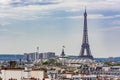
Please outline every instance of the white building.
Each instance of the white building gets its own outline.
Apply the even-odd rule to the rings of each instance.
[[[12,79],[21,80],[32,78],[34,78],[38,80],[42,80],[44,77],[44,71],[38,70],[26,70],[18,68],[14,69],[1,69],[0,78],[1,76],[2,80],[8,80],[12,78]]]

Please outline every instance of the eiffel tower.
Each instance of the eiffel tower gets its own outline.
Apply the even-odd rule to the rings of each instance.
[[[87,13],[85,8],[84,17],[84,24],[83,37],[81,48],[80,54],[79,57],[82,58],[86,58],[93,59],[93,57],[91,53],[90,46],[89,45],[88,36],[87,23]],[[85,53],[86,51],[86,55]]]

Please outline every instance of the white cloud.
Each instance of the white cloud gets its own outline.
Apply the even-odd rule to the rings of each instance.
[[[101,14],[89,14],[88,17],[90,19],[106,19],[119,18],[120,16],[118,15],[109,16],[105,16]],[[81,16],[69,16],[65,18],[76,19],[83,19],[83,15]]]
[[[107,0],[95,0],[97,1],[89,0],[64,0],[63,2],[55,6],[58,6],[64,9],[65,10],[71,12],[69,11],[74,12],[79,11],[84,9],[85,7],[86,6],[88,10],[95,10],[93,11],[98,10],[113,10],[111,11],[115,10],[119,11],[119,5],[120,1],[118,0],[113,0],[115,1],[109,0],[111,1]]]
[[[88,7],[86,8],[93,9],[105,9],[110,8],[108,9],[115,8],[113,9],[118,8],[119,8],[119,3],[120,1],[118,0],[98,0],[94,1],[90,0],[25,0],[27,1],[23,0],[25,1],[21,0],[2,0],[1,2],[0,0],[0,4],[5,4],[10,5],[10,3],[14,3],[18,2],[19,4],[21,1],[21,6],[22,8],[23,4],[27,3],[27,4],[34,5],[32,3],[48,3],[49,4],[49,2],[52,3],[60,3],[58,4],[51,4],[54,5],[55,8],[65,8],[66,10],[66,7],[69,11],[71,9],[73,12],[73,9],[77,9],[84,8],[86,6]],[[43,7],[45,5],[45,7],[49,7],[49,9],[51,9],[50,5],[48,5],[43,4]],[[42,5],[40,4],[39,4],[40,6]],[[15,5],[17,4],[13,4]],[[27,6],[29,5],[25,5]]]
[[[120,20],[113,20],[115,21],[111,22],[112,25],[120,25]]]
[[[29,6],[23,7],[9,8],[8,10],[1,11],[0,14],[0,18],[3,19],[11,19],[24,20],[32,20],[36,19],[41,18],[44,16],[46,16],[50,15],[50,13],[46,11],[40,11],[43,9],[38,7],[40,6],[31,6],[33,5]]]
[[[120,26],[114,26],[107,28],[102,31],[120,31]]]
[[[8,29],[0,29],[0,32],[8,32]]]
[[[7,25],[11,24],[11,23],[3,21],[1,22],[0,23],[0,28],[2,25],[2,27]]]
[[[8,4],[10,4],[8,3],[12,1],[10,0],[0,0],[0,4],[5,4],[3,5]]]
[[[17,18],[19,19],[28,17],[27,18],[30,16],[33,17],[32,19],[37,17],[38,18],[42,16],[43,16],[42,12],[43,13],[45,13],[44,15],[49,15],[51,14],[54,9],[55,12],[55,10],[59,11],[57,10],[63,10],[69,12],[74,12],[83,10],[86,5],[87,7],[87,9],[90,10],[95,10],[93,11],[100,10],[115,10],[119,11],[119,5],[120,1],[118,0],[98,0],[94,1],[90,0],[0,0],[0,5],[1,3],[0,7],[1,11],[0,12],[0,17],[5,16],[9,18]],[[11,3],[19,3],[19,7],[12,6]],[[102,15],[98,15],[96,16],[94,15],[90,18],[94,17],[92,18],[96,17],[100,17],[98,18],[105,17]],[[47,5],[43,3],[47,3],[49,4],[51,5]],[[24,4],[30,4],[28,5],[22,5]],[[39,15],[38,17],[38,14],[42,14],[41,16]],[[77,19],[79,16],[78,17],[75,16]],[[32,3],[37,3],[35,4],[34,4]],[[51,4],[49,3],[53,3],[53,4]],[[54,3],[58,3],[56,4],[54,4]],[[12,4],[15,5],[17,4]],[[107,17],[108,18],[111,16]],[[38,3],[40,4],[36,4]]]

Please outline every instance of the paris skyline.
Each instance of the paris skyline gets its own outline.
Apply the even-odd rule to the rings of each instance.
[[[88,16],[88,28],[89,42],[91,50],[92,55],[95,57],[114,57],[119,56],[120,50],[119,51],[120,43],[119,44],[120,38],[119,36],[120,32],[120,16],[119,5],[120,1],[118,0],[95,0],[97,1],[89,0],[26,0],[28,1],[22,0],[0,0],[0,45],[1,43],[0,49],[0,53],[19,53],[21,54],[27,52],[35,52],[38,45],[40,49],[39,51],[42,52],[47,52],[51,51],[56,52],[57,55],[61,54],[63,44],[65,47],[65,51],[66,55],[79,55],[81,47],[82,42],[83,30],[83,25],[84,17],[83,15],[85,7],[85,5],[87,10]]]

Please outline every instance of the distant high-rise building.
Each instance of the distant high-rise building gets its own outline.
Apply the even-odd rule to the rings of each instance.
[[[32,52],[34,53],[24,53],[24,59],[28,61],[33,61],[37,59],[38,53],[36,52]]]
[[[53,52],[47,52],[48,56],[48,58],[54,58],[55,57],[55,53]]]
[[[84,25],[83,34],[83,38],[82,42],[81,51],[79,57],[84,58],[94,59],[93,58],[93,56],[92,56],[90,48],[88,39],[88,35],[87,22],[87,13],[85,8],[84,17]],[[86,55],[85,53],[86,51]]]
[[[55,53],[54,52],[50,52],[42,53],[34,52],[32,53],[24,53],[24,59],[28,61],[33,61],[39,59],[43,59],[54,58],[55,57]]]
[[[55,53],[53,52],[49,52],[45,53],[41,53],[43,54],[43,59],[51,58],[55,57]]]

